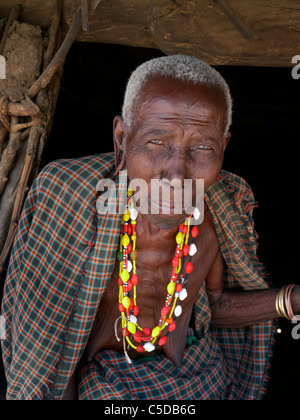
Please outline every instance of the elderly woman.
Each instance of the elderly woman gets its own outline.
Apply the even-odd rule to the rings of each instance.
[[[8,387],[7,399],[240,399],[259,399],[264,395],[272,344],[273,319],[280,315],[291,319],[300,308],[299,286],[290,285],[280,290],[270,289],[263,276],[263,269],[256,256],[256,237],[253,226],[252,211],[256,204],[250,187],[242,178],[222,170],[224,153],[230,134],[232,103],[228,86],[217,71],[196,58],[178,55],[154,59],[142,65],[132,74],[127,86],[122,116],[114,119],[114,136],[115,152],[80,159],[56,161],[46,167],[35,181],[26,202],[12,254],[5,289],[2,310],[6,323],[6,335],[2,343]],[[129,186],[126,200],[127,208],[123,214],[97,212],[96,186],[100,179],[108,179],[121,189],[118,173],[126,171],[126,184],[140,178],[147,187],[147,211],[139,212],[134,208],[133,189]],[[200,212],[197,206],[190,215],[181,200],[176,199],[176,189],[184,194],[184,180],[192,180],[191,197],[194,203],[197,197],[196,181],[202,179],[204,188],[204,204]],[[153,203],[151,188],[153,179],[171,185],[169,198],[162,196]]]

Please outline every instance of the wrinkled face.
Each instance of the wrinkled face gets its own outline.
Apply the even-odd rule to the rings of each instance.
[[[123,160],[119,166],[119,170],[126,165],[129,179],[143,179],[148,185],[149,214],[147,216],[150,222],[162,228],[170,228],[183,222],[186,216],[183,203],[176,199],[181,195],[175,194],[176,189],[181,188],[184,196],[184,179],[193,179],[193,188],[192,195],[195,204],[196,194],[195,184],[197,179],[203,179],[205,190],[215,183],[222,166],[225,147],[230,135],[223,136],[226,122],[226,106],[224,96],[217,89],[170,80],[153,79],[146,84],[135,108],[135,118],[130,129],[126,127],[120,117],[116,117],[114,124],[114,138],[117,157],[123,151]],[[161,214],[166,204],[163,195],[154,204],[151,200],[151,183],[152,179],[161,180],[166,184],[172,182],[170,201],[171,214]],[[151,214],[150,204],[157,205],[160,214]]]

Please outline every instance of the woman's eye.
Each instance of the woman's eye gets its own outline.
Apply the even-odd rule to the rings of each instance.
[[[161,140],[157,139],[153,139],[149,141],[149,143],[159,145],[163,145],[163,142]]]
[[[212,147],[208,145],[204,145],[202,144],[198,146],[199,149],[204,150],[212,150]]]

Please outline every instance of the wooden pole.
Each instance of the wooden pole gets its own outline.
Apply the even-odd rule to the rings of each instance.
[[[9,174],[12,169],[14,165],[15,159],[21,144],[20,141],[20,132],[15,132],[10,138],[7,146],[3,153],[2,158],[0,164],[0,196],[2,193],[7,183]],[[18,124],[18,117],[12,117],[12,126]]]
[[[5,97],[0,98],[0,119],[2,123],[0,127],[0,200],[9,180],[9,175],[13,168],[17,154],[23,141],[27,141],[27,145],[22,170],[15,186],[16,194],[12,209],[8,208],[7,211],[11,211],[10,224],[2,249],[0,247],[0,277],[4,271],[10,254],[26,195],[30,187],[30,183],[38,171],[38,167],[47,136],[50,130],[58,94],[63,65],[69,51],[82,27],[83,21],[85,28],[89,13],[93,13],[101,0],[91,1],[89,6],[82,0],[81,7],[76,12],[68,32],[60,47],[55,54],[61,18],[62,0],[57,0],[55,12],[49,32],[48,46],[43,58],[43,73],[29,89],[25,98],[19,103],[12,103]],[[15,8],[11,15],[5,28],[9,28],[19,9]],[[9,137],[6,148],[4,147],[8,132]],[[7,37],[0,44],[4,48]]]
[[[78,34],[82,26],[82,14],[81,7],[79,7],[76,12],[68,32],[60,48],[56,54],[53,59],[44,72],[40,77],[31,87],[28,92],[29,98],[34,99],[40,90],[48,86],[51,81],[61,65],[63,64],[69,51],[71,47],[75,41]],[[90,9],[92,13],[94,12],[101,0],[97,0],[93,2]]]
[[[257,39],[256,35],[254,33],[245,23],[235,11],[227,4],[225,0],[215,0],[215,1],[223,11],[225,15],[233,24],[244,38],[249,41]]]
[[[0,44],[0,55],[3,55],[5,44],[7,38],[9,33],[9,30],[15,20],[17,20],[20,14],[21,9],[19,5],[15,5],[12,9],[5,28]]]

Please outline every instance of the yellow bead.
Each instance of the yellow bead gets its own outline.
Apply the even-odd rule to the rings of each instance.
[[[180,245],[183,239],[183,234],[181,232],[178,232],[177,236],[176,234],[176,242],[179,246]]]
[[[132,197],[131,196],[133,195],[133,191],[131,187],[129,187],[127,192],[128,196]]]
[[[136,261],[138,256],[138,254],[136,250],[134,250],[130,253],[130,257],[132,261]]]
[[[127,247],[129,245],[130,241],[130,239],[128,235],[126,234],[124,234],[122,238],[121,242],[124,247]]]
[[[136,328],[135,324],[134,324],[131,322],[129,322],[127,326],[128,331],[132,334],[135,334],[136,332]]]
[[[136,220],[132,220],[131,223],[132,225],[136,225],[137,224]]]
[[[122,305],[126,308],[124,309],[128,309],[130,305],[131,302],[130,301],[129,297],[125,296],[122,301]]]
[[[170,282],[167,287],[167,290],[170,295],[173,295],[175,291],[176,284],[174,282]]]
[[[123,220],[126,222],[129,221],[130,217],[130,213],[128,209],[127,209],[123,216]]]
[[[129,279],[130,275],[128,271],[127,270],[123,270],[121,274],[121,280],[122,278],[123,282],[127,282]]]
[[[160,332],[160,327],[155,327],[152,331],[151,337],[152,336],[154,338],[158,336]]]

